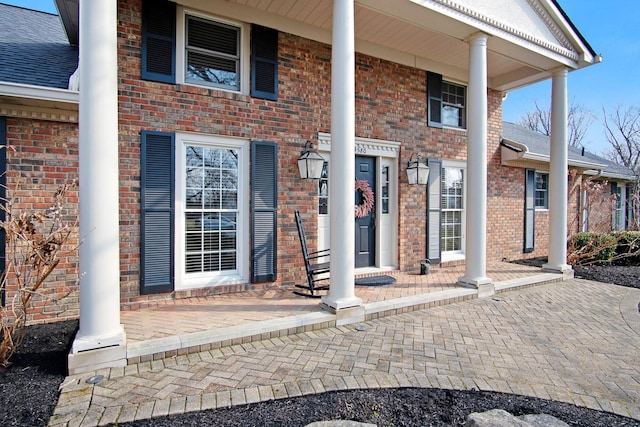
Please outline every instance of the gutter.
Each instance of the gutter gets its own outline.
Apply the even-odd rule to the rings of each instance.
[[[78,105],[79,101],[79,92],[66,89],[52,88],[32,85],[9,83],[0,83],[0,96],[4,96],[53,102],[59,102]]]

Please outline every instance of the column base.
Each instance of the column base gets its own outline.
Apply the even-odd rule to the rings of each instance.
[[[83,336],[79,333],[75,338],[71,348],[71,353],[79,353],[85,351],[98,349],[107,347],[122,346],[126,345],[126,335],[123,326],[119,325],[116,331],[112,335],[106,336],[97,336],[93,335]]]
[[[330,311],[335,312],[348,308],[362,306],[362,300],[356,297],[346,298],[334,298],[330,295],[326,295],[321,297],[321,305],[327,307]]]
[[[495,287],[491,278],[485,277],[476,277],[472,278],[467,276],[463,276],[458,279],[458,285],[469,288],[477,289],[479,298],[489,297],[495,294]]]
[[[116,334],[109,337],[101,337],[91,336],[87,337],[77,336],[71,346],[71,350],[67,358],[67,363],[69,370],[69,375],[80,374],[93,371],[104,368],[111,368],[127,365],[127,336],[120,324],[120,331]]]
[[[96,342],[96,339],[83,339],[81,338],[74,340],[71,351],[68,356],[68,369],[70,375],[91,372],[102,368],[121,367],[127,365],[126,335],[124,331],[116,337],[112,337],[107,340],[101,340],[102,347],[85,348],[89,342]]]

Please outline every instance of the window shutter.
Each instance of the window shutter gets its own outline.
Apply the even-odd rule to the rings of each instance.
[[[442,75],[430,72],[427,72],[427,84],[428,118],[428,126],[442,128]]]
[[[277,100],[278,92],[278,31],[271,29],[254,25],[252,26],[251,47],[251,96],[271,100]]]
[[[277,155],[277,146],[275,142],[253,141],[252,146],[251,194],[251,263],[252,267],[251,278],[252,282],[275,281],[277,276]]]
[[[175,165],[174,134],[161,132],[142,131],[141,157],[141,257],[140,290],[141,294],[147,294],[174,291],[174,175]]]
[[[535,179],[535,169],[525,169],[525,192],[524,196],[525,200],[524,207],[524,243],[523,252],[528,253],[533,252],[534,248],[535,224],[535,188],[536,184]]]
[[[430,170],[428,179],[427,198],[427,257],[431,263],[436,264],[441,262],[441,184],[442,160],[428,159],[428,166]]]
[[[141,78],[148,80],[169,83],[175,83],[176,51],[176,4],[168,1],[144,0],[142,7],[142,65]]]

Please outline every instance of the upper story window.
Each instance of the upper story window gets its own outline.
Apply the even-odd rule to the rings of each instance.
[[[428,125],[434,127],[441,127],[445,126],[466,129],[466,87],[461,85],[443,81],[441,74],[427,72],[427,95]]]
[[[442,82],[442,124],[446,126],[464,128],[466,128],[466,111],[465,107],[466,87],[446,82]]]
[[[535,175],[535,209],[548,209],[549,206],[548,201],[548,174],[536,172]]]
[[[239,91],[240,87],[241,55],[240,57],[241,27],[222,23],[189,15],[186,15],[185,44],[185,81],[194,83],[207,85]]]
[[[171,84],[187,83],[248,94],[255,98],[274,100],[278,100],[278,31],[270,28],[232,21],[188,11],[172,2],[152,0],[143,0],[142,17],[142,42],[141,79]]]

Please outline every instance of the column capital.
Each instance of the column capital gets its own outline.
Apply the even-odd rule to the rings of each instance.
[[[468,37],[466,41],[471,45],[486,45],[489,37],[489,35],[483,32],[477,32]]]
[[[565,77],[565,79],[568,75],[568,68],[564,67],[559,67],[557,68],[552,70],[551,73],[552,77],[556,78],[557,77]]]

